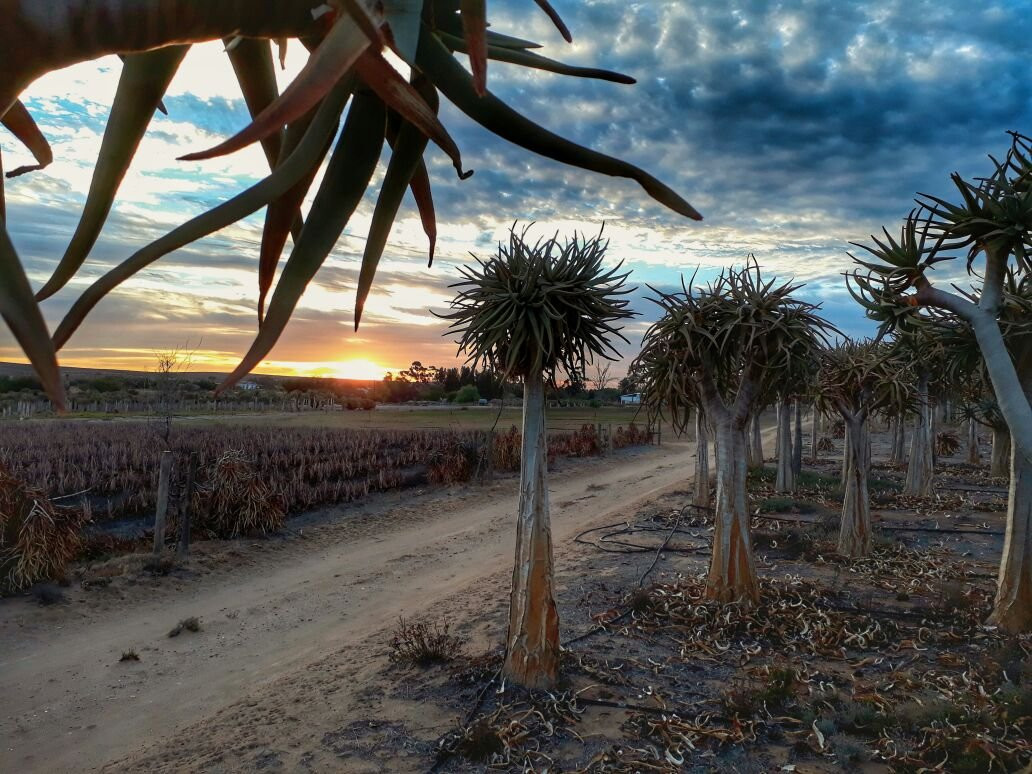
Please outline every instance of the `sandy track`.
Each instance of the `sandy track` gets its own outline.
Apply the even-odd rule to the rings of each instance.
[[[314,537],[282,551],[256,549],[258,560],[183,585],[170,583],[146,593],[127,594],[122,602],[101,606],[81,603],[43,611],[23,599],[0,601],[0,771],[90,771],[120,759],[115,770],[129,769],[145,748],[160,748],[181,729],[222,724],[227,735],[264,733],[256,724],[277,722],[275,717],[248,718],[247,708],[269,700],[270,686],[312,682],[318,695],[292,697],[293,704],[314,702],[314,708],[274,708],[281,718],[296,721],[291,712],[315,712],[331,693],[360,691],[362,674],[383,663],[383,642],[400,615],[418,615],[458,592],[497,589],[512,560],[516,482],[512,477],[479,490],[431,494],[417,507],[372,506],[370,529],[349,531],[341,525],[307,532]],[[579,530],[633,513],[634,506],[662,491],[686,484],[695,445],[674,443],[657,449],[621,453],[612,459],[567,462],[549,483],[558,563]],[[179,760],[164,754],[143,768],[227,770],[218,760]],[[168,639],[170,626],[186,616],[199,616],[204,631]],[[131,647],[139,652],[141,663],[118,663],[121,653]]]

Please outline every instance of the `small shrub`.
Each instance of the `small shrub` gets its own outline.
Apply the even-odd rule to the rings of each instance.
[[[505,746],[502,739],[497,730],[490,725],[486,720],[482,719],[465,730],[463,734],[456,744],[455,751],[472,762],[481,763],[489,763],[495,755],[500,755],[504,752]]]
[[[81,511],[55,507],[43,491],[31,487],[0,464],[0,593],[20,590],[40,581],[62,576],[68,564],[79,551],[81,525],[85,518]]]
[[[845,436],[845,422],[841,418],[834,421],[832,428],[832,433],[835,439],[843,439]]]
[[[401,618],[390,642],[389,660],[393,663],[408,663],[420,666],[428,666],[435,663],[442,663],[454,659],[461,647],[461,641],[449,633],[450,625],[447,623],[411,622]]]
[[[840,734],[826,735],[828,745],[838,761],[842,762],[859,763],[868,760],[869,754],[866,748],[858,741],[848,736]]]
[[[259,476],[253,464],[241,450],[231,450],[222,454],[210,468],[207,481],[199,488],[196,497],[197,528],[219,538],[233,538],[245,535],[263,535],[281,529],[285,520],[282,499],[265,480]]]
[[[834,442],[830,437],[824,436],[819,439],[817,448],[818,452],[834,452],[836,449]]]
[[[458,390],[455,395],[454,402],[460,404],[469,404],[477,402],[480,398],[479,391],[475,385],[465,385]]]
[[[131,661],[136,662],[140,661],[139,656],[134,649],[130,649],[123,652],[119,661],[124,662]]]
[[[195,633],[201,631],[201,625],[199,619],[196,617],[189,617],[182,620],[168,633],[168,637],[175,637],[184,631]]]
[[[940,456],[952,456],[959,451],[961,444],[959,439],[956,433],[951,431],[941,431],[936,436],[935,443],[936,453]]]
[[[830,715],[838,729],[869,737],[876,737],[891,724],[888,716],[880,712],[873,704],[865,702],[859,702],[852,699],[844,699]]]

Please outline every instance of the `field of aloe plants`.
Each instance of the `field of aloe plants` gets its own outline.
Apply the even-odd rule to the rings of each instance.
[[[489,470],[518,471],[521,439],[516,427],[506,432],[439,430],[363,430],[212,425],[176,429],[166,446],[160,423],[36,422],[0,426],[0,463],[16,477],[67,506],[87,502],[94,522],[152,515],[156,500],[160,451],[168,447],[181,462],[193,451],[199,455],[200,482],[203,490],[217,461],[232,451],[251,464],[256,477],[270,487],[288,514],[320,505],[353,501],[374,492],[423,483],[457,483]],[[549,457],[578,457],[599,455],[604,447],[593,425],[586,425],[578,431],[551,433],[549,440]],[[633,425],[613,431],[612,448],[649,443],[647,431]]]

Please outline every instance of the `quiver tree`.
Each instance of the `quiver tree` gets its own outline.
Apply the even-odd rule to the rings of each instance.
[[[972,182],[952,174],[959,198],[952,202],[925,194],[918,200],[919,208],[908,216],[898,241],[885,232],[886,242],[874,239],[875,247],[863,246],[876,260],[856,260],[866,271],[852,274],[858,290],[853,293],[885,330],[890,330],[909,317],[930,309],[947,314],[969,325],[981,355],[1000,412],[1010,432],[1012,451],[1006,535],[994,608],[990,621],[1009,631],[1024,632],[1032,630],[1032,305],[1029,292],[1032,238],[1032,140],[1012,132],[1012,144],[1003,160],[992,159],[990,176]],[[970,292],[940,287],[929,276],[935,264],[955,258],[950,251],[965,250],[968,273],[982,275]]]
[[[57,69],[110,54],[123,54],[123,68],[81,220],[51,279],[35,295],[4,222],[2,178],[0,182],[0,313],[57,407],[65,403],[56,355],[91,311],[112,290],[169,253],[265,209],[265,223],[257,263],[259,330],[244,358],[220,388],[227,389],[264,358],[280,336],[308,284],[324,263],[374,179],[385,143],[391,151],[378,193],[360,267],[355,305],[356,328],[395,217],[408,189],[416,203],[433,259],[437,224],[424,152],[430,141],[447,154],[460,178],[468,177],[455,143],[437,116],[440,93],[483,128],[533,153],[586,170],[635,180],[653,198],[687,218],[701,218],[689,203],[652,175],[626,162],[576,144],[541,127],[486,89],[488,60],[559,74],[629,84],[635,79],[606,70],[567,65],[531,51],[537,44],[488,29],[486,3],[448,0],[281,0],[259,3],[224,0],[139,0],[127,4],[64,0],[55,4],[0,2],[4,14],[0,32],[0,120],[29,148],[38,163],[10,171],[9,177],[46,166],[54,158],[49,145],[18,97],[36,78]],[[51,338],[38,303],[61,289],[80,271],[103,227],[122,180],[171,79],[192,44],[222,39],[253,121],[216,147],[188,154],[184,160],[201,161],[261,141],[271,174],[222,204],[190,220],[140,250],[96,280],[75,301]],[[272,41],[279,42],[281,58],[291,37],[312,51],[298,77],[280,95],[274,73]],[[327,153],[330,161],[304,220],[300,209]],[[382,52],[389,47],[412,71],[408,80],[394,69]],[[571,33],[546,0],[537,1],[569,42]],[[288,236],[294,243],[273,287]]]
[[[559,663],[559,620],[555,602],[553,560],[547,484],[547,450],[545,420],[545,381],[555,385],[559,373],[582,380],[587,359],[617,357],[609,338],[620,335],[615,323],[633,316],[624,297],[634,289],[623,285],[628,274],[619,274],[619,267],[604,270],[602,262],[608,244],[598,236],[588,239],[575,237],[562,243],[553,238],[530,245],[525,240],[526,231],[512,229],[508,246],[499,245],[498,254],[472,268],[461,269],[465,279],[452,286],[459,290],[445,319],[451,320],[450,330],[458,335],[460,352],[465,352],[475,367],[483,363],[508,377],[523,380],[523,428],[519,509],[517,519],[516,552],[503,674],[513,682],[532,688],[552,688],[557,683]]]
[[[777,492],[790,493],[795,491],[797,477],[801,471],[802,431],[799,396],[805,393],[814,376],[814,353],[805,348],[801,348],[799,354],[784,368],[778,381],[778,408],[777,451],[775,486]]]
[[[775,280],[764,281],[754,259],[740,270],[728,269],[706,287],[682,286],[682,292],[669,294],[655,290],[662,317],[645,334],[638,363],[667,362],[671,375],[664,383],[665,391],[645,399],[667,404],[673,416],[686,416],[694,404],[702,407],[715,432],[716,470],[716,500],[713,548],[707,583],[707,597],[725,602],[758,600],[758,588],[749,532],[746,484],[748,458],[747,431],[754,412],[774,390],[785,369],[808,353],[815,353],[830,326],[816,314],[817,307],[791,297],[800,286],[788,283],[775,287]]]
[[[844,492],[838,546],[838,553],[853,557],[868,555],[871,548],[871,516],[868,483],[870,461],[869,419],[875,413],[906,402],[909,386],[903,366],[887,346],[863,342],[846,341],[822,353],[818,380],[818,390],[822,404],[840,415],[845,423],[843,484]]]

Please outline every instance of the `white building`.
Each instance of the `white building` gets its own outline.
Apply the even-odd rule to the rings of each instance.
[[[634,393],[632,394],[620,395],[620,401],[622,405],[637,405],[641,403],[641,393]]]

